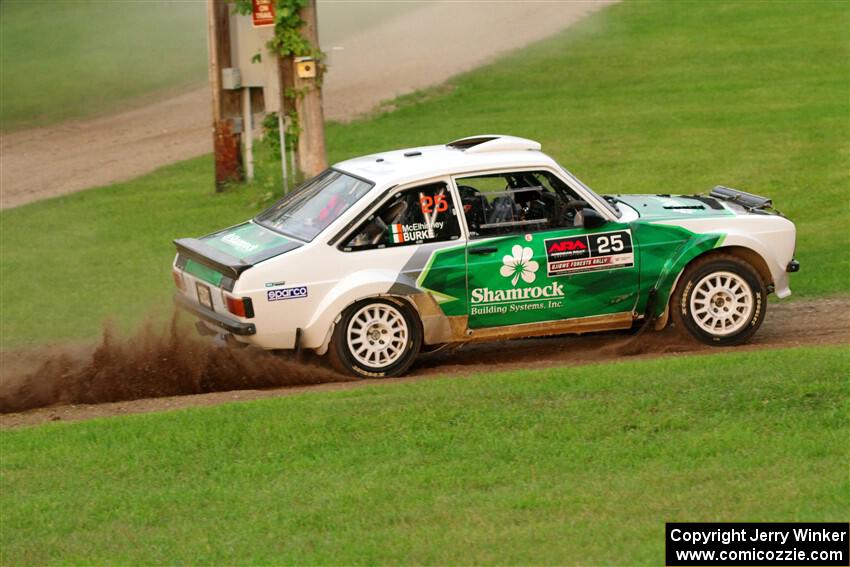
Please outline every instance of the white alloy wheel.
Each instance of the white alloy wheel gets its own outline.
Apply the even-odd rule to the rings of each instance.
[[[409,333],[407,321],[399,309],[392,305],[384,303],[372,303],[361,308],[352,315],[346,330],[346,339],[350,353],[357,362],[367,367],[376,368],[381,368],[389,366],[400,360],[405,353],[405,349],[408,343]]]
[[[721,337],[736,333],[749,323],[754,307],[753,290],[744,278],[737,274],[727,271],[711,272],[697,282],[690,297],[690,310],[694,323],[708,334]]]

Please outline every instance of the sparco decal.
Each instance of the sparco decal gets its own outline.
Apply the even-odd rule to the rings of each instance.
[[[549,277],[591,271],[630,267],[634,265],[631,231],[627,230],[613,232],[549,239],[544,241],[547,260],[547,271]]]
[[[308,290],[307,286],[297,286],[299,287],[294,287],[270,290],[267,291],[267,301],[275,301],[291,299],[303,298],[308,296]]]

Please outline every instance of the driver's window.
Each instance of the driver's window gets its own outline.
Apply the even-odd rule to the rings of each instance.
[[[479,237],[532,232],[581,226],[580,209],[587,204],[580,200],[578,195],[552,173],[544,171],[520,171],[459,178],[456,181],[471,238]]]
[[[343,245],[343,250],[348,251],[401,246],[458,239],[460,232],[456,211],[447,184],[440,182],[398,191],[394,194],[354,232],[352,237]]]

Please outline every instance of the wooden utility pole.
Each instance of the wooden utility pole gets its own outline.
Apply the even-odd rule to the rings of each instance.
[[[308,177],[314,176],[327,168],[321,88],[321,77],[322,71],[318,61],[301,62],[300,67],[296,57],[292,78],[293,86],[300,94],[294,98],[301,129],[298,141],[298,167]],[[316,0],[310,0],[306,6],[301,9],[300,16],[305,23],[301,29],[301,35],[316,48],[319,48]],[[312,73],[305,73],[309,65],[313,66],[312,77],[304,76]]]
[[[212,99],[213,135],[215,163],[215,183],[217,191],[221,191],[227,182],[242,181],[240,142],[240,136],[234,133],[232,116],[239,114],[239,92],[232,90],[224,90],[222,86],[222,69],[231,67],[231,58],[229,20],[229,7],[226,0],[207,0],[209,63],[209,77]]]

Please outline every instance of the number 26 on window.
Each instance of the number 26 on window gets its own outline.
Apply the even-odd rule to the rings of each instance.
[[[435,211],[438,212],[444,212],[448,210],[448,204],[447,195],[442,195],[429,196],[425,195],[420,198],[420,205],[422,213],[429,214]]]

